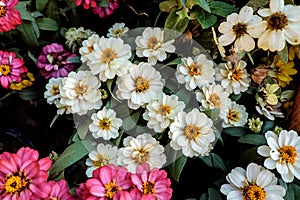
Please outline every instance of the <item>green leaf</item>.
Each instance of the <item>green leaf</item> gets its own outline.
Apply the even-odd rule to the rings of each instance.
[[[208,188],[208,200],[222,200],[222,198],[219,192],[220,191],[215,190],[217,189],[212,188]]]
[[[273,129],[275,125],[274,121],[270,121],[272,120],[268,121],[264,121],[262,128],[262,133],[264,133],[269,130],[272,130]]]
[[[187,157],[183,155],[181,155],[177,160],[170,165],[168,167],[170,175],[178,182],[179,182],[180,174],[181,174],[184,167],[186,163],[187,159]]]
[[[30,1],[19,1],[17,5],[14,7],[19,11],[20,15],[20,16],[22,20],[35,21],[35,19],[27,9],[26,7],[28,3],[29,5]]]
[[[174,39],[179,36],[184,32],[187,27],[189,23],[189,19],[187,18],[181,19],[179,15],[175,13],[178,12],[175,10],[169,14],[165,22],[164,29],[164,40],[167,41]]]
[[[89,126],[92,122],[92,120],[89,116],[85,115],[84,116],[80,116],[77,120],[76,118],[76,122],[78,122],[78,124],[76,128],[77,129],[77,133],[80,139],[85,139],[87,134],[88,134],[89,130]]]
[[[57,3],[58,5],[58,1],[56,0],[49,0],[49,2],[47,6],[47,12],[46,10],[47,16],[48,17],[54,19],[59,25],[60,19],[59,13],[60,13]]]
[[[31,22],[26,21],[22,21],[24,22],[16,28],[19,32],[22,39],[29,47],[38,47],[39,45],[39,43],[35,34],[35,32],[31,23]]]
[[[206,29],[214,25],[217,21],[217,17],[213,14],[203,11],[195,10],[194,12],[193,10],[193,15],[194,13],[195,17],[201,25],[203,29]]]
[[[238,142],[243,143],[257,145],[261,145],[266,144],[266,140],[264,136],[263,135],[255,134],[246,134],[248,135],[244,135],[239,138]]]
[[[220,114],[220,108],[213,108],[215,109],[211,109],[203,111],[208,117],[214,121],[217,120]]]
[[[210,13],[211,11],[210,7],[207,1],[205,0],[195,0],[195,4],[197,4],[198,5],[206,11]]]
[[[53,164],[49,171],[49,178],[51,179],[55,177],[61,173],[64,169],[70,166],[85,156],[89,153],[89,150],[87,150],[87,146],[88,147],[94,146],[95,141],[86,140],[82,140],[84,141],[79,141],[72,144],[66,148],[63,152]]]
[[[245,5],[253,8],[253,10],[257,10],[258,8],[263,7],[269,3],[269,0],[251,0]]]
[[[19,97],[24,100],[33,100],[38,97],[40,96],[40,91],[38,89],[34,88],[30,87],[32,88],[26,88],[20,91],[18,91]]]
[[[101,7],[109,7],[109,0],[101,0],[100,3],[97,4]]]
[[[295,197],[295,192],[294,188],[292,184],[289,184],[287,188],[286,195],[284,197],[285,200],[297,200]]]
[[[244,127],[227,127],[223,129],[223,132],[228,135],[236,137],[240,137],[246,134],[247,131],[246,130]]]
[[[124,129],[125,130],[127,131],[133,129],[136,125],[141,113],[141,112],[139,109],[138,111],[132,112],[130,116],[124,119],[122,125]]]
[[[206,193],[203,193],[200,197],[200,199],[198,200],[207,200],[208,198]]]
[[[80,57],[78,56],[74,56],[76,57],[72,57],[68,59],[68,62],[75,63],[81,63]]]
[[[45,18],[45,17],[43,18],[38,18],[37,17],[36,22],[38,26],[41,30],[54,31],[58,31],[59,28],[57,22],[54,20],[50,18]]]
[[[58,114],[56,114],[52,120],[49,126],[51,128],[60,115]]]
[[[179,57],[175,59],[174,60],[169,62],[169,63],[166,64],[166,66],[175,65],[181,64],[182,63],[182,59]]]
[[[36,0],[36,7],[37,11],[42,11],[46,6],[49,0]]]
[[[209,3],[209,6],[211,10],[211,13],[224,17],[226,17],[230,14],[236,12],[238,12],[237,8],[236,8],[233,6],[227,3],[220,1],[213,1]]]
[[[202,159],[208,166],[217,168],[223,171],[223,172],[227,171],[227,169],[224,162],[221,157],[214,153],[210,153],[208,156],[202,157]]]
[[[41,37],[40,36],[40,32],[39,28],[35,22],[32,22],[31,24],[37,38]]]
[[[288,48],[286,44],[284,48],[282,51],[278,51],[277,53],[281,60],[285,63],[289,62],[288,61]]]
[[[164,1],[160,3],[159,2],[159,7],[160,11],[164,12],[168,12],[169,13],[175,10],[177,10],[177,9],[179,6],[179,4],[177,0],[166,0],[168,1]]]
[[[186,104],[184,105],[188,105],[189,102],[191,97],[191,92],[187,90],[184,88],[180,89],[176,94],[178,96],[178,100],[182,101]]]

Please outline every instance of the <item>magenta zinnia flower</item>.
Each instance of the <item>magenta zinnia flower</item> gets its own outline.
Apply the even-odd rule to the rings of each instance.
[[[113,14],[114,10],[116,10],[118,8],[119,4],[118,0],[109,0],[109,6],[107,7],[102,7],[98,5],[97,6],[92,9],[94,10],[92,10],[94,14],[96,14],[101,18],[107,17]]]
[[[57,182],[56,182],[52,180],[47,183],[49,183],[51,187],[51,191],[47,198],[44,199],[47,200],[55,200],[53,199],[62,200],[75,200],[76,198],[69,192],[70,188],[69,188],[67,183],[66,180],[61,180]]]
[[[76,56],[76,54],[74,54],[69,51],[64,49],[63,45],[57,44],[58,43],[53,43],[43,47],[42,51],[38,58],[37,63],[37,67],[40,68],[40,72],[46,79],[62,77],[66,77],[71,70],[72,72],[75,68],[75,65],[67,60],[71,58]]]
[[[76,6],[80,6],[83,2],[83,5],[84,9],[89,9],[91,7],[96,7],[97,5],[96,0],[76,0]]]
[[[14,6],[16,6],[18,2],[18,0],[0,0],[0,32],[10,31],[11,30],[16,28],[16,26],[22,23],[22,20],[21,20],[19,11],[14,8]]]
[[[25,63],[23,59],[19,58],[16,58],[16,53],[3,51],[0,50],[0,82],[2,87],[7,89],[8,88],[12,82],[19,82],[23,79],[22,78],[23,73],[27,72],[28,70],[26,66],[24,66]]]
[[[46,198],[51,190],[51,186],[47,183],[48,175],[48,171],[51,166],[52,162],[49,158],[43,158],[38,160],[39,155],[37,151],[27,147],[25,149],[24,147],[19,149],[17,153],[13,154],[5,152],[0,155],[0,189],[1,199],[12,200],[38,200],[42,198]]]
[[[149,164],[145,163],[143,164],[138,166],[136,172],[137,170],[137,173],[131,175],[131,179],[133,183],[142,193],[143,194],[141,200],[168,200],[170,199],[172,195],[171,182],[169,178],[167,178],[167,174],[166,171],[155,168],[150,171],[150,169]]]

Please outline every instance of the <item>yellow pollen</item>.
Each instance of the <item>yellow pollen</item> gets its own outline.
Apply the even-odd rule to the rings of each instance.
[[[0,6],[0,18],[5,16],[6,14],[6,6]]]
[[[109,63],[115,59],[116,57],[117,59],[117,55],[112,49],[108,48],[104,50],[101,57],[101,61],[105,63]]]
[[[279,162],[280,164],[291,163],[289,164],[294,164],[295,162],[296,156],[297,158],[297,153],[296,149],[292,146],[282,146],[279,150],[280,155]]]
[[[99,158],[99,160],[93,161],[93,165],[97,167],[101,167],[107,165],[108,164],[108,160],[103,158]]]
[[[190,76],[201,75],[201,69],[202,65],[200,64],[192,64],[192,65],[187,68],[189,68],[189,72]]]
[[[94,49],[93,46],[88,46],[89,53],[90,51],[91,53]]]
[[[147,44],[150,49],[157,49],[159,46],[159,42],[156,37],[153,36],[149,38]]]
[[[109,130],[111,126],[111,120],[107,118],[102,118],[104,119],[99,120],[99,127],[103,130]]]
[[[247,34],[247,25],[243,23],[237,23],[237,24],[233,26],[233,29],[232,27],[234,34],[235,32],[236,37],[239,38],[245,34]]]
[[[150,157],[150,154],[148,150],[142,149],[135,149],[134,154],[134,160],[139,164],[143,163],[148,161]]]
[[[157,113],[163,115],[161,116],[165,116],[170,113],[171,109],[172,108],[168,105],[160,105],[159,110],[158,109]]]
[[[286,15],[284,13],[280,12],[276,12],[269,16],[269,18],[267,20],[267,28],[273,30],[280,30],[286,26],[287,24],[288,26],[288,19]]]
[[[59,87],[55,85],[53,85],[52,88],[52,94],[55,95],[56,95],[60,93]]]
[[[84,94],[87,90],[88,87],[86,85],[82,85],[82,84],[81,80],[76,87],[75,90],[76,94],[79,95]]]
[[[184,130],[184,132],[188,139],[193,140],[197,139],[200,135],[200,129],[201,131],[200,127],[198,127],[194,125],[187,125]]]
[[[240,80],[243,73],[242,70],[238,69],[240,68],[236,68],[231,70],[230,70],[229,74],[229,78],[233,80],[238,81]]]
[[[254,183],[252,183],[248,186],[244,186],[246,187],[241,188],[244,198],[243,200],[265,200],[266,194],[264,190],[264,189],[259,186],[258,186]]]
[[[50,197],[50,200],[58,200],[58,197]]]
[[[143,194],[155,194],[156,192],[155,187],[155,183],[151,181],[146,181],[148,182],[144,182],[142,185],[142,188]]]
[[[230,109],[228,114],[227,117],[230,121],[234,121],[235,122],[239,121],[239,112],[235,111],[237,110],[231,109]]]
[[[9,69],[11,69],[9,65],[4,64],[0,64],[0,77],[2,75],[7,76],[9,74],[11,70]]]
[[[4,189],[5,193],[16,194],[14,193],[19,193],[27,187],[28,187],[29,183],[30,180],[28,179],[27,178],[24,172],[15,172],[17,173],[7,176],[5,180],[5,184]]]
[[[112,200],[114,195],[114,194],[118,191],[123,189],[115,184],[117,183],[111,182],[110,182],[106,184],[105,187],[105,197],[106,197],[110,200]]]
[[[209,102],[211,103],[216,107],[220,107],[221,105],[221,100],[219,96],[217,94],[213,93],[214,94],[211,94],[209,98]]]
[[[136,80],[136,87],[135,91],[140,93],[146,91],[148,88],[149,90],[150,84],[149,86],[149,81],[142,77],[138,77]]]

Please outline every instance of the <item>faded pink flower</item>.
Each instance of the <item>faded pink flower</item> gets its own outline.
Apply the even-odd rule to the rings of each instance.
[[[9,31],[16,28],[18,26],[16,25],[22,24],[22,20],[21,20],[19,11],[14,8],[17,5],[18,1],[19,0],[0,0],[0,32],[4,32]]]
[[[27,72],[28,70],[26,66],[24,66],[25,63],[23,59],[19,58],[16,58],[16,53],[12,52],[2,51],[0,49],[0,83],[3,88],[9,88],[10,84],[13,82],[19,82],[23,79],[22,78],[23,73]],[[1,24],[0,26],[1,28]]]
[[[89,9],[91,7],[96,7],[97,5],[96,0],[76,0],[76,6],[81,6],[79,5],[83,4],[84,9]]]
[[[39,155],[38,151],[32,149],[27,147],[22,147],[15,153],[4,152],[0,156],[0,189],[1,199],[10,200],[39,200],[48,196],[51,191],[51,186],[47,183],[48,175],[48,171],[52,164],[51,158],[43,158],[38,160]]]
[[[166,171],[155,168],[150,171],[150,169],[149,164],[145,163],[144,164],[137,166],[136,173],[131,175],[131,179],[134,185],[141,191],[143,195],[142,194],[141,200],[167,200],[171,199],[172,193],[173,191],[171,187],[171,182],[169,178],[167,178],[167,174]]]
[[[92,10],[94,14],[96,14],[101,18],[107,17],[113,14],[114,10],[116,10],[118,8],[119,4],[118,0],[110,0],[108,1],[109,3],[108,7],[103,7],[98,5]]]
[[[57,44],[58,43],[53,43],[43,47],[42,51],[39,56],[37,62],[37,67],[41,69],[40,70],[41,75],[45,77],[46,79],[62,77],[66,77],[71,70],[72,72],[75,68],[75,65],[69,61],[69,59],[75,57],[76,55],[65,49],[64,49],[63,45]]]
[[[73,200],[77,199],[69,192],[70,189],[66,181],[67,180],[61,180],[57,182],[52,180],[47,183],[49,183],[51,187],[51,191],[47,198],[44,199],[47,200],[56,200],[54,199],[61,200]]]

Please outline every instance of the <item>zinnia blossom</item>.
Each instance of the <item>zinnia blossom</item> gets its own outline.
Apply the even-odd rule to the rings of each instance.
[[[119,7],[119,3],[118,0],[110,0],[108,1],[109,5],[107,7],[103,7],[99,5],[97,5],[97,6],[92,9],[94,10],[92,10],[94,14],[98,15],[100,18],[104,18],[109,16],[113,14],[114,10],[115,10]]]
[[[76,55],[67,50],[64,49],[63,45],[57,44],[58,43],[53,43],[43,47],[42,51],[38,58],[37,63],[37,67],[40,68],[40,72],[42,76],[43,76],[47,79],[61,77],[66,77],[71,70],[72,72],[75,68],[74,64],[68,61],[71,58],[75,57]]]
[[[66,180],[61,179],[63,180],[59,180],[61,181],[56,182],[52,180],[48,182],[50,185],[52,190],[51,191],[49,195],[45,200],[56,200],[54,199],[63,200],[75,200],[75,198],[69,191],[70,189]]]
[[[97,4],[96,0],[76,0],[76,6],[81,6],[79,5],[83,4],[84,9],[89,9],[91,7],[96,7],[97,5]]]
[[[12,52],[2,51],[0,49],[0,83],[3,88],[9,88],[11,83],[14,82],[21,82],[23,73],[27,72],[28,70],[26,66],[24,66],[25,63],[23,59],[19,58],[16,58],[16,53]]]
[[[22,199],[39,200],[47,197],[51,191],[51,186],[47,183],[48,175],[48,171],[52,163],[49,157],[43,158],[38,160],[39,155],[38,151],[32,149],[27,147],[23,148],[18,149],[17,153],[12,153],[5,152],[0,155],[0,189],[1,199]]]
[[[18,26],[16,25],[22,24],[22,22],[19,11],[14,8],[17,5],[18,1],[19,0],[1,0],[0,3],[0,33],[3,32],[9,31],[16,28]]]

